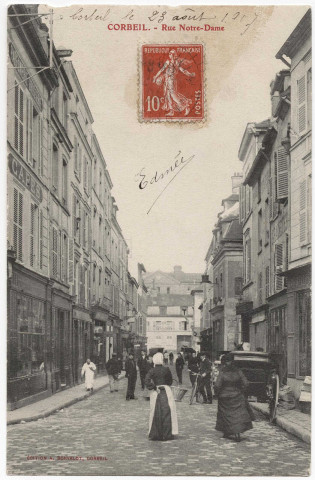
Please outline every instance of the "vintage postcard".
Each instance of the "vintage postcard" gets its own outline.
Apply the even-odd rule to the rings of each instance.
[[[10,4],[7,9],[7,344],[7,476],[306,476],[310,474],[311,412],[311,367],[312,93],[311,8],[306,5],[82,5]]]

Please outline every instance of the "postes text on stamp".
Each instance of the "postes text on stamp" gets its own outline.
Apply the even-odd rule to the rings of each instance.
[[[205,119],[204,90],[204,53],[202,44],[147,44],[141,46],[140,59],[140,121],[201,121]]]

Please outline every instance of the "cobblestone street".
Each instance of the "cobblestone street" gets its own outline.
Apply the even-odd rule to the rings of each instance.
[[[111,394],[107,387],[87,399],[42,420],[8,427],[7,446],[8,461],[7,466],[8,474],[23,475],[155,475],[262,476],[304,476],[308,474],[310,462],[310,451],[309,446],[278,428],[269,424],[263,417],[259,417],[252,430],[242,435],[242,440],[239,444],[222,438],[222,433],[215,431],[217,401],[212,405],[195,404],[190,407],[188,391],[182,402],[177,403],[179,426],[179,436],[177,440],[169,442],[152,442],[147,439],[148,427],[149,403],[142,396],[138,379],[136,392],[138,400],[125,402],[126,379],[119,382],[120,392]],[[83,457],[78,460],[57,460],[58,456]],[[27,459],[28,456],[46,457],[46,459]],[[102,457],[107,459],[100,460],[88,459],[88,457]],[[185,381],[188,386],[186,373]]]

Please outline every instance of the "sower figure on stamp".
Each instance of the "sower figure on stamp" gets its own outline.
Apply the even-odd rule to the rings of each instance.
[[[126,377],[128,380],[127,391],[126,396],[126,400],[134,399],[135,401],[136,397],[134,395],[135,387],[137,378],[137,374],[136,361],[135,363],[133,352],[130,352],[126,361],[125,365]]]
[[[145,385],[144,380],[145,382],[145,376],[147,372],[147,358],[145,353],[142,349],[141,354],[141,355],[138,360],[138,366],[140,375],[141,385],[142,390],[144,390]]]
[[[184,114],[186,117],[189,113],[192,100],[185,97],[185,96],[178,92],[177,87],[176,77],[180,71],[188,77],[194,77],[196,73],[187,71],[184,67],[191,65],[192,61],[191,61],[178,57],[176,52],[173,48],[169,53],[169,60],[167,60],[157,74],[153,77],[153,82],[160,85],[164,82],[164,104],[162,109],[168,111],[167,116],[174,116],[174,111],[179,112],[185,111]]]
[[[88,358],[86,362],[83,366],[81,372],[81,377],[85,376],[85,384],[87,391],[93,391],[94,383],[94,372],[96,371],[96,367],[94,363]]]

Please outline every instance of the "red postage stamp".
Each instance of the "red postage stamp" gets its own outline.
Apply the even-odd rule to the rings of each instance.
[[[140,63],[140,121],[202,121],[205,117],[204,84],[204,48],[202,44],[150,44],[141,46]]]

